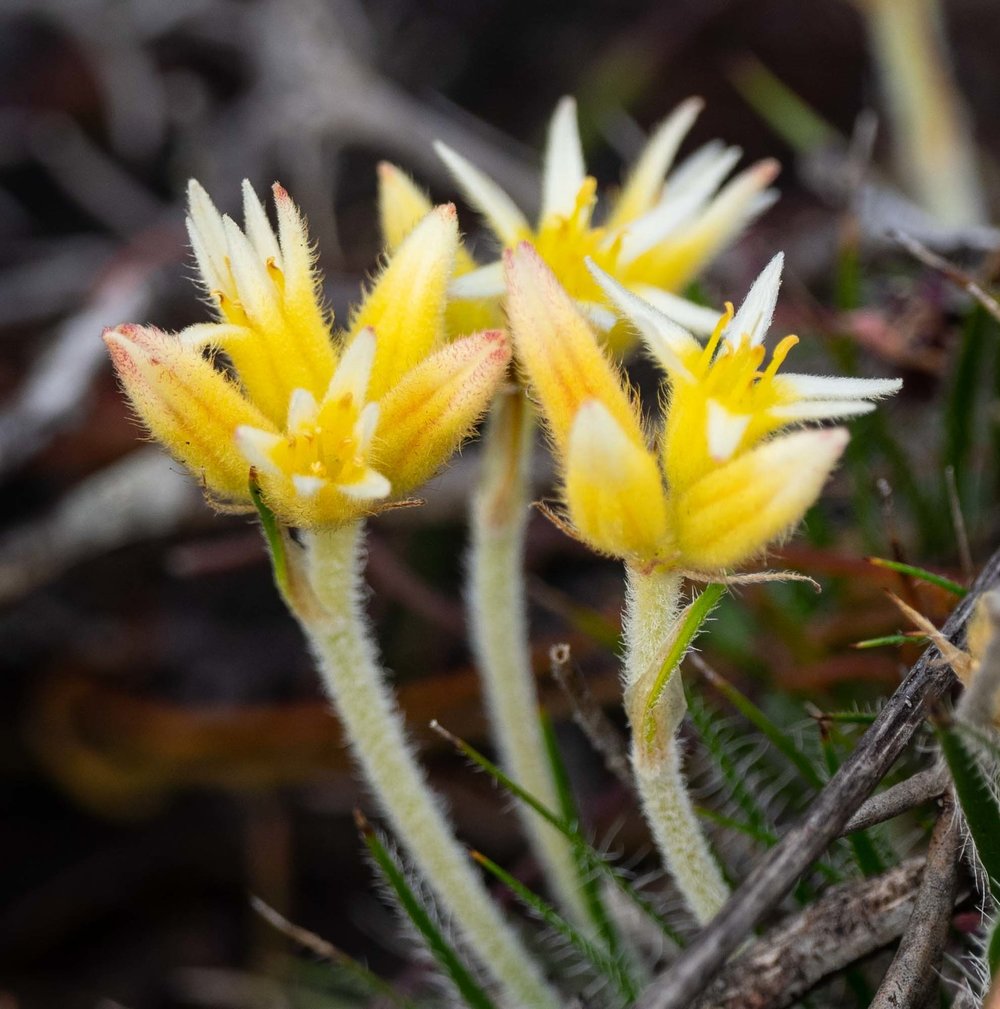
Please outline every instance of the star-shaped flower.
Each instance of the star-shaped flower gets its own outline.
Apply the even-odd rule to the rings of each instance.
[[[716,141],[697,150],[668,176],[680,145],[703,105],[699,98],[686,100],[656,129],[601,223],[594,222],[598,204],[597,181],[586,174],[573,98],[560,101],[550,125],[543,169],[541,211],[535,226],[496,183],[456,151],[439,142],[436,148],[468,200],[480,211],[503,249],[530,240],[563,287],[601,331],[611,331],[616,320],[602,291],[583,264],[587,256],[626,287],[699,332],[710,331],[718,314],[674,295],[776,197],[768,188],[779,170],[773,160],[759,162],[725,182],[742,152]],[[475,299],[500,296],[505,286],[503,266],[499,260],[456,278],[451,289],[453,297]]]
[[[792,335],[779,342],[767,364],[763,342],[772,318],[780,281],[782,258],[779,254],[761,274],[736,314],[729,305],[706,344],[591,263],[594,280],[634,327],[666,374],[666,405],[653,449],[647,442],[637,402],[582,315],[536,252],[526,243],[507,253],[508,305],[517,362],[548,426],[563,476],[563,495],[570,522],[580,538],[595,548],[640,566],[663,565],[710,574],[740,565],[795,527],[817,496],[849,440],[845,428],[782,432],[791,425],[863,414],[874,408],[873,400],[899,391],[898,379],[856,379],[782,373],[780,367],[798,339]]]
[[[457,217],[452,206],[433,208],[408,234],[353,314],[346,332],[333,333],[331,316],[324,309],[305,222],[283,188],[275,184],[276,230],[249,183],[244,184],[244,229],[218,212],[203,189],[192,181],[188,230],[203,284],[217,319],[170,335],[152,327],[122,326],[104,333],[116,370],[141,420],[174,455],[201,477],[209,493],[225,501],[248,504],[252,469],[269,506],[285,524],[316,527],[341,524],[378,509],[388,499],[402,497],[424,482],[455,451],[487,406],[510,358],[507,340],[501,331],[484,332],[449,343],[445,329],[445,303],[458,247]]]

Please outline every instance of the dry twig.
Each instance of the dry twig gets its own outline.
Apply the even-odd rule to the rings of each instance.
[[[924,873],[910,919],[898,949],[869,1009],[920,1009],[932,993],[947,938],[957,886],[961,831],[953,815],[952,802],[946,799],[931,837]]]
[[[558,643],[549,650],[551,674],[569,701],[574,720],[585,734],[593,747],[602,757],[607,767],[630,792],[635,788],[624,739],[593,696],[583,676],[571,660],[570,645]]]
[[[890,237],[911,255],[922,263],[939,272],[948,280],[968,293],[995,319],[1000,321],[1000,303],[994,297],[984,290],[976,279],[943,257],[933,252],[920,242],[904,232],[896,230],[889,233]]]
[[[13,400],[0,414],[0,475],[8,472],[44,447],[54,435],[74,422],[83,408],[93,380],[106,361],[106,351],[100,339],[101,330],[109,324],[143,315],[150,293],[150,266],[139,262],[128,262],[115,269],[99,287],[90,302],[61,325],[53,342],[38,359]]]
[[[949,777],[944,767],[934,767],[914,775],[867,800],[851,818],[842,830],[842,836],[885,822],[942,794],[947,786]]]
[[[825,977],[887,945],[900,935],[912,913],[924,864],[922,859],[911,859],[876,878],[832,887],[823,897],[754,943],[718,977],[692,1009],[780,1009],[791,1004]]]

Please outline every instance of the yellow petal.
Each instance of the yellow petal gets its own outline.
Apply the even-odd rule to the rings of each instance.
[[[643,441],[639,418],[618,372],[601,349],[593,332],[571,299],[532,246],[526,242],[505,253],[508,291],[507,308],[518,364],[547,422],[558,452],[565,457],[572,424],[583,403],[592,399],[597,400],[636,445]]]
[[[448,285],[453,271],[458,241],[457,215],[453,204],[436,208],[424,218],[403,242],[355,314],[351,326],[352,337],[368,326],[377,333],[377,351],[369,388],[369,399],[378,400],[412,368],[430,354],[444,338],[444,315]]]
[[[668,552],[668,516],[663,485],[655,457],[644,445],[633,441],[598,400],[590,400],[583,404],[572,426],[565,469],[565,498],[571,520],[582,539],[599,551],[634,561],[647,561]]]
[[[404,171],[387,162],[380,162],[378,166],[378,197],[382,235],[389,253],[394,253],[411,231],[433,208],[427,196]],[[446,328],[451,337],[497,327],[503,324],[497,301],[494,297],[472,300],[458,300],[453,297],[448,300],[446,311]],[[479,265],[463,245],[459,244],[455,257],[454,277],[463,277],[479,269]]]
[[[377,165],[378,185],[378,203],[381,232],[388,252],[393,253],[417,224],[433,209],[433,205],[424,191],[402,170],[389,162],[383,161]]]
[[[825,482],[847,444],[848,434],[844,428],[796,432],[773,440],[708,473],[674,499],[674,526],[682,565],[698,570],[710,571],[737,566],[765,549],[768,544],[791,531],[818,497]]]
[[[272,431],[266,418],[242,396],[235,384],[219,371],[198,350],[186,347],[176,336],[152,328],[126,325],[104,331],[104,339],[120,380],[140,419],[157,439],[215,493],[228,499],[248,500],[249,464],[235,442],[235,430],[243,424]]]
[[[283,290],[282,301],[283,312],[298,356],[314,378],[310,388],[319,393],[334,368],[336,357],[331,337],[332,317],[323,307],[321,277],[315,266],[315,252],[309,238],[306,222],[284,188],[276,182],[271,188],[277,213]]]
[[[372,448],[373,465],[391,479],[394,494],[402,495],[420,486],[456,451],[488,406],[505,372],[510,359],[510,346],[502,331],[490,331],[460,339],[440,350],[408,373],[380,402],[380,417]]]

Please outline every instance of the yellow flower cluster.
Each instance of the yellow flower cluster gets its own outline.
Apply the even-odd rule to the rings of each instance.
[[[625,330],[614,328],[615,318],[602,291],[583,264],[587,256],[627,287],[697,330],[710,329],[714,314],[673,294],[690,280],[754,218],[772,203],[775,194],[767,189],[778,172],[775,160],[761,161],[726,181],[742,153],[715,140],[695,151],[668,176],[680,145],[703,106],[697,97],[684,102],[656,128],[618,194],[609,198],[610,208],[602,224],[593,221],[598,203],[597,180],[586,174],[573,98],[560,101],[550,123],[543,167],[541,210],[535,227],[497,184],[457,152],[438,142],[437,150],[468,200],[478,209],[501,246],[506,249],[529,240],[588,318],[619,348]],[[452,286],[452,295],[462,300],[502,296],[505,286],[501,260],[474,270],[464,270]]]
[[[873,408],[872,399],[898,391],[899,380],[832,378],[778,372],[798,338],[785,337],[766,364],[763,343],[776,303],[782,262],[779,254],[761,274],[738,313],[726,310],[704,347],[694,336],[590,263],[592,277],[641,336],[648,350],[666,373],[666,409],[652,449],[648,445],[639,405],[576,305],[531,244],[524,243],[506,254],[508,309],[517,360],[548,427],[563,476],[563,494],[570,521],[579,537],[597,550],[617,556],[638,567],[664,566],[712,574],[745,562],[796,525],[817,496],[848,441],[845,429],[807,430],[776,435],[782,428],[805,421],[857,415]]]
[[[684,281],[766,204],[775,165],[764,161],[723,184],[740,152],[711,143],[666,177],[679,145],[700,109],[698,100],[686,101],[656,130],[601,226],[592,225],[597,186],[585,173],[573,101],[565,98],[551,121],[543,175],[541,216],[533,229],[503,190],[451,149],[438,149],[468,197],[481,209],[506,250],[503,261],[480,268],[461,245],[453,206],[435,207],[400,170],[380,165],[380,211],[389,260],[341,333],[332,329],[303,218],[282,187],[274,185],[275,228],[249,183],[244,183],[244,227],[219,212],[199,184],[191,182],[188,230],[203,284],[217,319],[171,335],[151,327],[121,326],[104,334],[120,379],[145,425],[223,501],[248,504],[251,476],[282,523],[327,528],[362,517],[411,492],[444,463],[476,424],[504,375],[510,355],[506,334],[494,329],[454,338],[496,318],[494,296],[504,292],[520,372],[546,419],[562,471],[565,506],[578,535],[595,548],[639,566],[663,565],[712,573],[744,562],[795,525],[816,497],[847,442],[843,429],[780,432],[791,424],[859,414],[899,387],[898,381],[826,378],[778,371],[797,339],[781,340],[768,362],[763,344],[780,283],[780,255],[764,270],[739,311],[721,316],[664,291]],[[637,402],[598,337],[612,331],[639,336],[665,372],[668,404],[651,448]],[[712,333],[704,346],[691,332]]]
[[[304,221],[284,189],[275,184],[276,231],[249,183],[244,184],[244,229],[218,212],[201,186],[191,182],[188,228],[203,284],[218,319],[171,335],[151,327],[122,326],[104,333],[116,370],[141,420],[170,451],[202,479],[208,491],[225,501],[249,503],[249,483],[252,469],[270,508],[288,525],[310,527],[338,525],[371,512],[418,487],[451,456],[485,410],[511,356],[505,334],[486,331],[448,343],[445,322],[447,290],[460,246],[454,207],[431,208],[403,240],[341,334],[332,334],[332,320],[322,307],[320,285]],[[230,369],[219,367],[218,354],[227,358]]]

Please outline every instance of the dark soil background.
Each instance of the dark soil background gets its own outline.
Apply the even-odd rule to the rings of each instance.
[[[941,487],[941,463],[961,454],[959,481],[976,560],[996,538],[996,385],[956,436],[962,359],[978,380],[995,368],[996,329],[983,336],[981,365],[963,355],[954,293],[898,252],[854,241],[861,228],[833,187],[816,186],[817,164],[837,174],[839,156],[793,151],[748,105],[742,85],[749,57],[760,61],[845,137],[881,99],[860,11],[845,0],[676,0],[619,3],[295,0],[0,0],[0,658],[0,1009],[340,1005],[320,965],[292,961],[293,946],[251,912],[251,892],[385,973],[407,972],[407,950],[373,888],[350,817],[357,803],[375,812],[357,784],[299,635],[273,589],[261,541],[249,517],[214,515],[178,468],[142,442],[102,352],[100,328],[128,320],[177,327],[203,319],[182,226],[185,180],[197,175],[224,209],[236,209],[244,175],[261,191],[278,177],[308,213],[332,303],[341,317],[379,257],[375,163],[387,157],[411,171],[440,200],[455,198],[430,146],[439,135],[492,171],[530,209],[546,121],[560,95],[577,94],[589,166],[602,182],[615,182],[648,128],[691,93],[708,102],[684,150],[717,136],[744,147],[746,163],[771,154],[782,160],[781,202],[711,270],[700,290],[714,302],[739,296],[777,248],[789,256],[781,328],[807,337],[819,357],[849,348],[863,374],[904,373],[907,392],[886,414],[907,461],[881,450],[846,467],[803,536],[778,560],[819,577],[828,591],[820,604],[794,586],[747,589],[710,646],[714,661],[750,689],[827,703],[876,698],[894,683],[908,653],[850,651],[849,642],[898,629],[899,621],[862,554],[892,552],[961,574]],[[505,801],[425,730],[431,716],[485,746],[478,691],[464,638],[461,598],[464,499],[476,464],[473,446],[428,492],[426,508],[385,517],[371,529],[372,612],[412,726],[464,838],[532,882],[535,875]],[[586,604],[614,626],[621,594],[617,566],[593,559],[538,515],[532,522],[529,556],[539,671],[585,815],[595,833],[632,852],[648,843],[639,820],[565,715],[565,706],[545,675],[547,647],[567,639],[599,695],[615,709],[615,655],[589,638],[571,604]],[[943,6],[955,71],[992,184],[1000,140],[1000,20],[991,0],[947,0]],[[837,295],[846,251],[868,265],[860,308]],[[470,210],[458,205],[473,247],[486,247]],[[889,175],[889,140],[881,129],[873,158]],[[940,614],[946,601],[925,592],[923,610]]]

